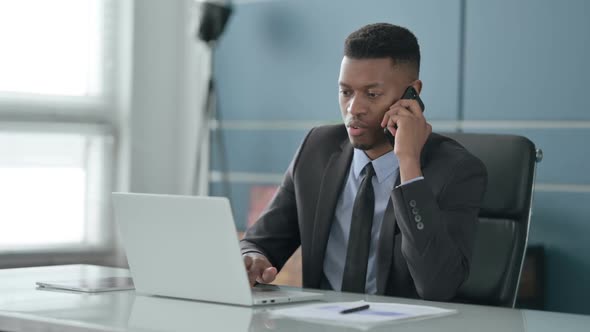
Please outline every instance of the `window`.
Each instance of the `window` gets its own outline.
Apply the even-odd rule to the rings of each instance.
[[[108,194],[111,190],[112,166],[114,162],[113,133],[116,126],[114,113],[115,75],[117,64],[115,55],[116,41],[114,37],[116,4],[111,0],[0,0],[0,97],[0,203],[0,253],[57,250],[83,251],[105,248],[112,232],[108,216]]]
[[[59,246],[80,247],[86,244],[96,244],[100,242],[100,234],[90,230],[105,217],[100,209],[105,203],[102,195],[108,182],[105,178],[110,168],[105,163],[105,157],[109,154],[110,142],[105,141],[108,136],[97,132],[66,133],[67,125],[62,125],[62,132],[37,132],[20,130],[0,132],[0,197],[3,207],[0,211],[0,249],[26,249],[45,248]],[[17,125],[13,123],[10,128],[14,130]]]
[[[103,1],[95,0],[0,0],[0,46],[3,54],[0,60],[0,91],[6,93],[33,94],[67,96],[95,96],[100,93],[103,41],[102,35]]]

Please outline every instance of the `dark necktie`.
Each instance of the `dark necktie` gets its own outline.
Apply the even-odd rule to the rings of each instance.
[[[354,202],[345,264],[343,276],[342,291],[348,292],[365,293],[365,286],[370,245],[375,202],[372,178],[375,173],[371,162],[364,167],[365,175],[361,183]]]

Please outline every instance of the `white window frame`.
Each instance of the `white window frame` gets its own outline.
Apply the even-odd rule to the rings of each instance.
[[[8,252],[0,252],[0,268],[22,266],[75,263],[109,263],[110,256],[116,253],[116,233],[111,214],[110,193],[116,187],[118,154],[120,154],[120,126],[124,104],[120,91],[128,77],[121,73],[121,64],[127,55],[122,50],[128,51],[127,47],[120,47],[129,41],[133,0],[103,0],[103,13],[106,20],[102,22],[103,27],[103,59],[101,95],[94,97],[71,97],[37,96],[24,94],[0,93],[0,130],[5,131],[39,133],[72,133],[100,137],[105,142],[96,152],[102,160],[102,166],[100,183],[87,187],[87,199],[92,195],[102,203],[97,206],[86,206],[97,210],[93,214],[95,218],[87,217],[85,228],[87,234],[92,232],[93,237],[83,244],[32,248]]]

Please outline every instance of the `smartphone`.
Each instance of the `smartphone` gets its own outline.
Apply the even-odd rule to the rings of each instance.
[[[400,99],[416,99],[423,113],[425,108],[424,104],[419,96],[418,92],[412,87],[414,86],[409,86],[405,91],[404,93]],[[389,142],[393,147],[394,145],[394,137],[391,133],[387,127],[384,128],[384,133]],[[394,125],[394,128],[397,129],[397,125]]]

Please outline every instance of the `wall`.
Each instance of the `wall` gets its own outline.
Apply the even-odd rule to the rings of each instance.
[[[539,166],[530,238],[531,243],[545,245],[547,256],[547,295],[548,309],[590,314],[586,299],[590,296],[590,286],[583,281],[590,273],[590,243],[584,239],[590,234],[590,176],[587,172],[590,164],[586,142],[590,138],[589,103],[585,92],[590,84],[590,66],[587,61],[590,56],[590,21],[586,20],[590,12],[590,3],[582,0],[564,2],[545,0],[541,1],[527,0],[476,1],[467,3],[464,108],[465,120],[487,122],[490,127],[478,130],[524,134],[543,149],[545,158]]]
[[[118,165],[115,191],[123,191],[166,194],[193,194],[193,188],[197,135],[201,124],[201,115],[209,70],[209,52],[206,46],[194,38],[199,19],[199,9],[193,0],[162,1],[158,0],[125,0],[126,6],[122,20],[125,38],[122,38],[120,59],[123,78],[120,83],[121,100],[119,100]],[[120,241],[115,233],[115,255],[104,264],[126,266],[126,261]]]
[[[590,81],[590,22],[586,18],[590,13],[590,3],[583,0],[568,1],[566,5],[556,0],[482,1],[393,1],[389,0],[339,1],[286,0],[238,3],[216,54],[215,75],[219,84],[221,129],[213,130],[211,192],[215,195],[230,195],[239,229],[245,229],[249,206],[253,204],[252,187],[260,185],[276,185],[306,131],[314,125],[340,122],[337,100],[337,80],[343,41],[347,34],[367,23],[386,21],[408,27],[418,36],[423,56],[421,77],[424,82],[423,98],[427,107],[426,115],[437,131],[449,131],[460,127],[466,131],[515,133],[527,136],[545,151],[545,159],[539,164],[530,242],[545,245],[547,256],[547,309],[590,314],[590,306],[584,305],[590,294],[590,286],[582,281],[590,272],[590,242],[584,240],[590,233],[590,177],[586,171],[590,165],[585,141],[590,138],[590,117],[585,93]],[[229,178],[228,185],[224,185],[224,177]]]
[[[200,122],[199,114],[202,110],[205,88],[203,77],[207,77],[208,65],[208,53],[203,44],[195,39],[195,29],[198,13],[191,0],[162,1],[156,0],[135,1],[134,16],[133,46],[130,107],[128,127],[123,129],[130,132],[129,186],[131,191],[176,194],[190,194],[192,189],[196,135]]]

